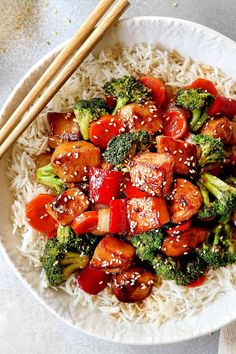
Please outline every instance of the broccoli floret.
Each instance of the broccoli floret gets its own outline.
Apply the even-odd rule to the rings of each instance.
[[[177,258],[167,257],[163,254],[159,254],[159,255],[155,257],[152,263],[153,267],[158,275],[162,277],[163,279],[168,280],[175,280],[177,285],[181,285],[185,286],[197,280],[200,276],[204,274],[207,266],[206,262],[196,254],[192,254],[181,258]]]
[[[182,89],[177,92],[176,101],[176,105],[183,107],[191,111],[192,113],[192,117],[190,121],[190,127],[193,132],[197,132],[208,118],[207,110],[209,105],[213,102],[214,96],[209,93],[198,88],[194,89],[190,89],[182,90]]]
[[[199,182],[197,182],[197,184],[199,188],[203,198],[203,205],[198,212],[197,217],[203,220],[205,220],[214,218],[218,215],[217,204],[215,203],[210,201],[209,193],[207,189]]]
[[[103,155],[105,159],[108,163],[115,164],[115,165],[123,163],[127,159],[134,157],[137,152],[141,151],[146,150],[151,143],[152,139],[150,134],[146,131],[140,131],[138,132],[132,132],[118,135],[112,138],[109,142],[106,150]]]
[[[224,150],[224,146],[222,142],[218,139],[211,136],[203,135],[198,134],[200,135],[195,135],[193,139],[197,146],[200,148],[201,154],[200,158],[198,160],[199,166],[203,167],[209,164],[219,162],[219,163],[223,161],[225,157]]]
[[[95,248],[98,242],[97,237],[87,234],[81,235],[78,238],[73,231],[69,226],[65,226],[59,225],[57,231],[57,237],[48,241],[45,246],[44,253],[42,259],[42,265],[46,273],[49,283],[53,286],[57,286],[64,282],[71,274],[77,270],[85,267],[89,261],[90,255],[93,254]]]
[[[115,98],[117,102],[113,114],[117,113],[117,110],[121,108],[128,103],[140,103],[151,98],[150,89],[144,85],[138,80],[131,76],[124,76],[117,79],[114,78],[110,81],[106,83],[103,87],[106,93],[106,94],[110,95]]]
[[[205,240],[200,248],[198,248],[198,253],[201,258],[205,260],[205,262],[209,265],[214,269],[216,269],[231,264],[236,263],[236,251],[234,242],[231,239],[231,227],[229,223],[224,224],[218,224],[212,231],[209,235],[207,239]]]
[[[162,243],[163,239],[163,234],[161,230],[155,229],[136,235],[134,235],[131,239],[131,241],[133,245],[136,249],[136,253],[139,258],[143,261],[147,261],[151,262],[155,256],[158,250],[162,249],[161,248]]]
[[[79,237],[74,233],[70,226],[65,226],[59,225],[57,231],[57,239],[61,245],[65,247],[67,251],[72,252],[78,253],[82,255],[92,255],[98,242],[98,237],[94,236],[90,234],[84,234]]]
[[[231,186],[217,177],[207,173],[204,173],[202,176],[200,181],[202,184],[216,199],[214,202],[214,204],[217,210],[217,214],[220,215],[225,218],[229,217],[236,208],[236,188],[232,186]]]
[[[36,170],[36,181],[51,188],[55,189],[55,191],[59,194],[60,194],[66,190],[66,186],[64,182],[55,174],[53,167],[49,164],[48,165],[41,167]]]
[[[89,138],[89,126],[90,122],[106,114],[107,114],[108,108],[104,100],[100,98],[94,98],[90,100],[81,100],[74,104],[74,112],[78,123],[80,128],[80,130],[84,140],[88,140]]]
[[[71,274],[77,270],[83,268],[88,264],[89,260],[89,255],[82,255],[77,253],[71,252],[67,252],[66,248],[56,239],[50,239],[46,244],[42,258],[42,266],[46,273],[49,283],[53,286],[57,286],[66,281]]]

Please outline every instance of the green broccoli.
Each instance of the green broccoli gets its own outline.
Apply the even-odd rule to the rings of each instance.
[[[71,274],[77,270],[83,268],[88,264],[89,260],[89,256],[67,251],[64,246],[60,244],[56,238],[47,241],[42,258],[42,266],[46,273],[49,283],[53,286],[57,286],[66,281]]]
[[[181,258],[177,258],[167,257],[162,254],[157,255],[154,259],[152,263],[153,267],[157,274],[165,280],[175,280],[177,285],[181,285],[185,286],[197,280],[201,276],[203,275],[206,270],[207,266],[206,262],[196,254],[187,255]]]
[[[203,205],[198,212],[197,217],[203,220],[206,220],[214,218],[218,215],[217,204],[218,203],[212,202],[210,200],[209,193],[207,189],[199,182],[197,182],[197,184],[199,188],[203,198]]]
[[[80,130],[84,140],[88,140],[89,138],[89,126],[90,122],[106,114],[107,114],[108,108],[104,100],[100,98],[93,98],[90,100],[81,100],[74,104],[74,112],[78,123],[80,128]]]
[[[49,164],[48,165],[41,167],[36,170],[36,181],[51,188],[54,188],[57,193],[60,194],[65,191],[67,187],[66,186],[64,182],[55,174],[53,167]]]
[[[150,90],[138,80],[131,76],[124,76],[117,79],[114,78],[110,81],[106,83],[103,87],[106,93],[106,94],[110,95],[115,98],[117,102],[113,114],[117,113],[117,110],[121,108],[128,103],[141,103],[146,100],[151,99]]]
[[[42,266],[46,273],[49,283],[53,286],[57,286],[66,281],[69,276],[74,272],[79,269],[84,268],[88,264],[90,256],[93,252],[98,242],[96,237],[92,235],[85,234],[79,237],[76,236],[70,226],[63,226],[59,225],[57,232],[57,237],[53,239],[48,240],[45,246],[44,253],[41,260],[42,262]]]
[[[158,250],[162,249],[161,248],[162,243],[163,239],[163,234],[161,230],[157,229],[155,229],[136,235],[132,236],[131,241],[131,242],[136,249],[136,253],[139,258],[143,261],[147,261],[151,262],[155,256]]]
[[[231,264],[236,263],[236,251],[235,244],[231,238],[231,227],[229,223],[225,223],[223,224],[218,224],[212,231],[207,238],[203,243],[201,247],[199,247],[197,251],[200,257],[209,265],[214,269],[216,269]]]
[[[73,231],[70,226],[65,226],[59,225],[57,231],[57,239],[59,243],[65,247],[68,251],[78,253],[82,255],[92,255],[98,242],[98,237],[94,236],[90,234],[83,234],[82,236],[78,237]]]
[[[106,151],[102,154],[107,162],[115,165],[123,163],[126,160],[134,157],[137,152],[141,151],[146,150],[151,143],[152,139],[150,134],[146,131],[141,131],[137,132],[132,132],[128,133],[120,134],[112,138],[109,142]]]
[[[236,208],[236,188],[232,186],[231,186],[219,178],[210,174],[206,173],[204,173],[201,177],[200,181],[205,188],[217,199],[213,202],[217,210],[217,214],[222,216],[223,218],[228,217],[229,217]]]
[[[222,163],[225,157],[224,150],[224,146],[222,142],[218,139],[211,136],[206,135],[202,135],[198,134],[200,135],[195,135],[193,139],[197,146],[200,148],[201,154],[200,158],[198,159],[198,163],[200,167],[203,167],[209,164],[214,163]]]
[[[190,127],[193,132],[197,132],[208,118],[207,110],[209,105],[213,102],[214,96],[209,93],[198,88],[194,89],[188,89],[184,90],[182,89],[177,92],[176,101],[176,105],[192,111],[192,117],[190,121]]]

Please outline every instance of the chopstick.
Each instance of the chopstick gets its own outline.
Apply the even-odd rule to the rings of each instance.
[[[27,95],[1,129],[0,132],[0,144],[4,141],[18,123],[23,115],[30,107],[40,94],[46,87],[49,83],[77,49],[82,45],[94,28],[95,26],[101,18],[112,5],[116,0],[101,0],[86,20],[78,30],[72,37],[67,44],[58,55]]]
[[[108,29],[123,13],[129,5],[128,0],[119,0],[97,26],[91,34],[92,27],[84,29],[86,34],[84,38],[89,34],[90,34],[87,39],[82,45],[72,56],[57,75],[53,81],[47,86],[43,92],[44,85],[40,86],[40,91],[38,92],[39,88],[37,88],[37,92],[43,94],[35,101],[35,94],[34,92],[28,101],[26,95],[26,104],[18,108],[9,119],[9,131],[9,135],[4,140],[0,147],[0,158],[7,150],[19,137],[31,123],[68,79],[89,54]],[[32,102],[35,102],[28,112],[27,111]],[[2,135],[2,131],[5,127],[7,122],[0,131],[0,135]],[[61,68],[60,62],[57,69]],[[16,113],[19,108],[20,113],[16,114]],[[20,120],[24,114],[23,120]],[[51,66],[53,67],[54,61]],[[111,6],[111,1],[109,1],[109,2]]]

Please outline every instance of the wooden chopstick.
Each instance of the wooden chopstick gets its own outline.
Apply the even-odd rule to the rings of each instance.
[[[16,126],[22,117],[42,92],[63,66],[73,54],[84,42],[88,37],[93,30],[95,26],[101,18],[112,5],[116,0],[101,0],[83,24],[73,36],[48,68],[30,91],[19,105],[15,111],[7,121],[0,131],[0,144],[2,143]]]
[[[5,140],[0,147],[0,158],[7,150],[19,137],[24,131],[32,122],[57,92],[74,72],[78,67],[84,60],[101,39],[104,34],[109,28],[123,13],[127,8],[129,4],[128,0],[119,0],[110,11],[106,16],[98,25],[92,33],[80,48],[76,51],[72,57],[68,62],[62,69],[55,78],[48,86],[29,111],[25,114],[23,118],[18,124],[11,132],[10,134]]]

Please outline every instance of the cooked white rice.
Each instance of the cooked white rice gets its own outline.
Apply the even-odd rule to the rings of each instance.
[[[45,110],[20,138],[13,148],[8,174],[11,184],[11,189],[15,200],[12,206],[12,220],[14,233],[22,235],[22,242],[20,250],[28,259],[31,266],[37,268],[41,267],[40,260],[45,242],[42,236],[36,232],[27,224],[24,212],[26,203],[38,194],[47,191],[43,186],[36,184],[35,179],[35,169],[34,156],[47,149],[47,131],[46,114],[47,110],[58,111],[67,111],[71,109],[75,101],[79,98],[89,98],[103,94],[102,88],[104,83],[113,77],[117,77],[127,74],[150,74],[154,76],[163,78],[167,85],[178,87],[184,86],[198,77],[207,78],[214,82],[219,92],[228,96],[235,97],[236,93],[236,84],[218,69],[196,63],[189,58],[184,58],[173,51],[162,51],[149,45],[139,45],[131,48],[115,49],[100,53],[99,57],[89,56],[76,73],[53,99]],[[141,303],[131,304],[120,303],[112,293],[109,287],[96,296],[90,296],[75,286],[73,275],[61,288],[70,295],[72,303],[76,306],[87,306],[91,309],[96,308],[103,312],[105,316],[111,316],[118,321],[128,321],[134,323],[142,323],[150,321],[158,326],[168,320],[177,320],[193,314],[200,311],[223,293],[232,288],[236,289],[236,265],[208,273],[207,280],[200,288],[190,288],[177,286],[174,281],[164,281],[160,287],[154,286],[151,295]],[[40,279],[41,285],[45,290],[49,286],[43,270]]]

